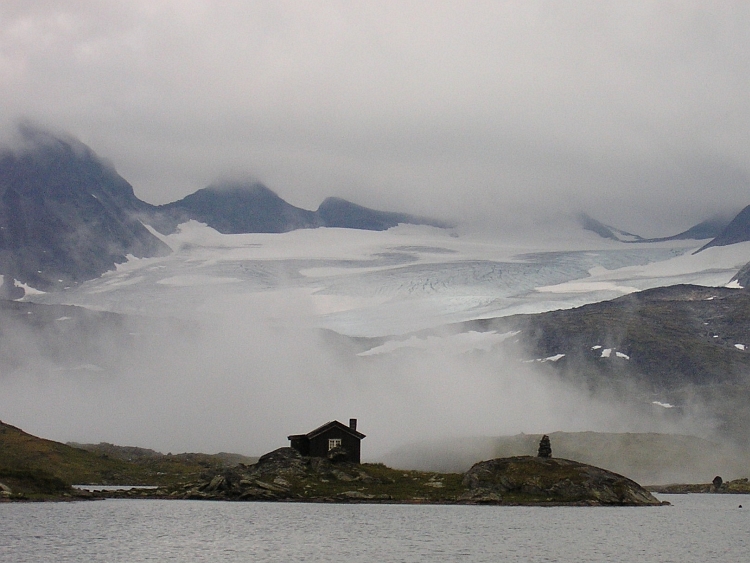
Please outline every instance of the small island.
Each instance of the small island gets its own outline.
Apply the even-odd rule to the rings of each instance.
[[[528,456],[496,459],[477,463],[466,474],[445,474],[393,469],[380,464],[358,464],[347,461],[338,462],[327,458],[303,456],[292,448],[280,448],[261,457],[257,463],[249,466],[242,465],[193,483],[154,491],[154,495],[185,499],[326,502],[373,502],[523,505],[581,505],[655,506],[663,504],[640,485],[622,476],[599,468],[569,460]]]
[[[293,447],[283,447],[261,456],[254,464],[246,458],[240,461],[198,454],[163,455],[152,451],[101,444],[88,450],[34,437],[12,426],[0,423],[0,450],[4,451],[3,463],[13,462],[12,466],[0,467],[0,501],[80,500],[109,498],[172,499],[243,501],[370,503],[425,503],[559,506],[655,506],[663,504],[644,488],[626,477],[591,465],[553,457],[549,437],[543,436],[536,456],[519,456],[493,459],[476,463],[465,473],[443,473],[393,469],[379,463],[359,463],[359,452],[346,451],[347,435],[361,439],[364,435],[356,431],[356,421],[352,419],[349,426],[333,421],[307,434],[290,436]],[[153,485],[159,488],[97,491],[80,490],[69,485],[76,482]],[[316,440],[324,441],[327,451],[316,451]],[[132,461],[122,459],[123,450]],[[85,482],[79,479],[84,475],[90,476]]]

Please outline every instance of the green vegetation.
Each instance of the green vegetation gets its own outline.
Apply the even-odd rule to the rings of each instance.
[[[365,464],[360,465],[360,471],[370,477],[353,481],[336,479],[336,475],[320,476],[314,474],[289,479],[291,493],[301,499],[335,498],[348,495],[353,500],[360,498],[366,500],[378,499],[405,502],[453,502],[467,489],[462,483],[463,474],[445,474],[430,472],[406,471],[389,468],[382,464]],[[360,493],[352,496],[351,492]]]
[[[221,470],[240,461],[251,462],[255,459],[229,454],[190,454],[166,455],[150,450],[114,446],[110,444],[72,446],[35,437],[15,427],[0,422],[0,468],[7,470],[42,471],[69,484],[127,485],[155,485],[164,486],[197,478],[201,473]]]
[[[0,468],[0,482],[4,487],[2,498],[23,500],[27,499],[31,500],[70,495],[73,491],[71,487],[62,480],[48,472],[38,469],[18,469]]]

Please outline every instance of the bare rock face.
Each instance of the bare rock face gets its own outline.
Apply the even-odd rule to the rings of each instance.
[[[491,503],[526,504],[530,502],[547,503],[575,503],[597,505],[657,505],[661,504],[652,494],[630,479],[606,470],[570,460],[525,456],[495,459],[477,463],[465,474],[463,483],[469,490],[462,500]]]
[[[261,456],[256,464],[250,465],[241,464],[220,474],[205,475],[201,482],[190,484],[185,489],[184,498],[199,499],[234,500],[285,500],[302,498],[300,488],[335,482],[346,482],[371,483],[377,481],[362,469],[360,465],[334,459],[306,457],[290,447],[283,447]],[[356,498],[350,495],[345,498]]]

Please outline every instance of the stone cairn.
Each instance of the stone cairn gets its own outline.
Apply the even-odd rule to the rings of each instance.
[[[538,457],[543,458],[552,458],[552,452],[550,440],[548,435],[544,435],[541,439],[539,444],[538,453]]]

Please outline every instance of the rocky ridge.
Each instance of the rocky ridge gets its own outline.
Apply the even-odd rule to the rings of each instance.
[[[282,448],[262,456],[255,465],[243,465],[214,475],[206,474],[200,481],[156,492],[160,496],[198,500],[256,500],[326,502],[383,502],[536,505],[614,505],[653,506],[662,504],[653,495],[631,480],[606,470],[569,460],[525,456],[496,459],[477,463],[465,474],[444,474],[390,469],[381,464],[355,464],[322,458],[304,457],[291,448]]]

